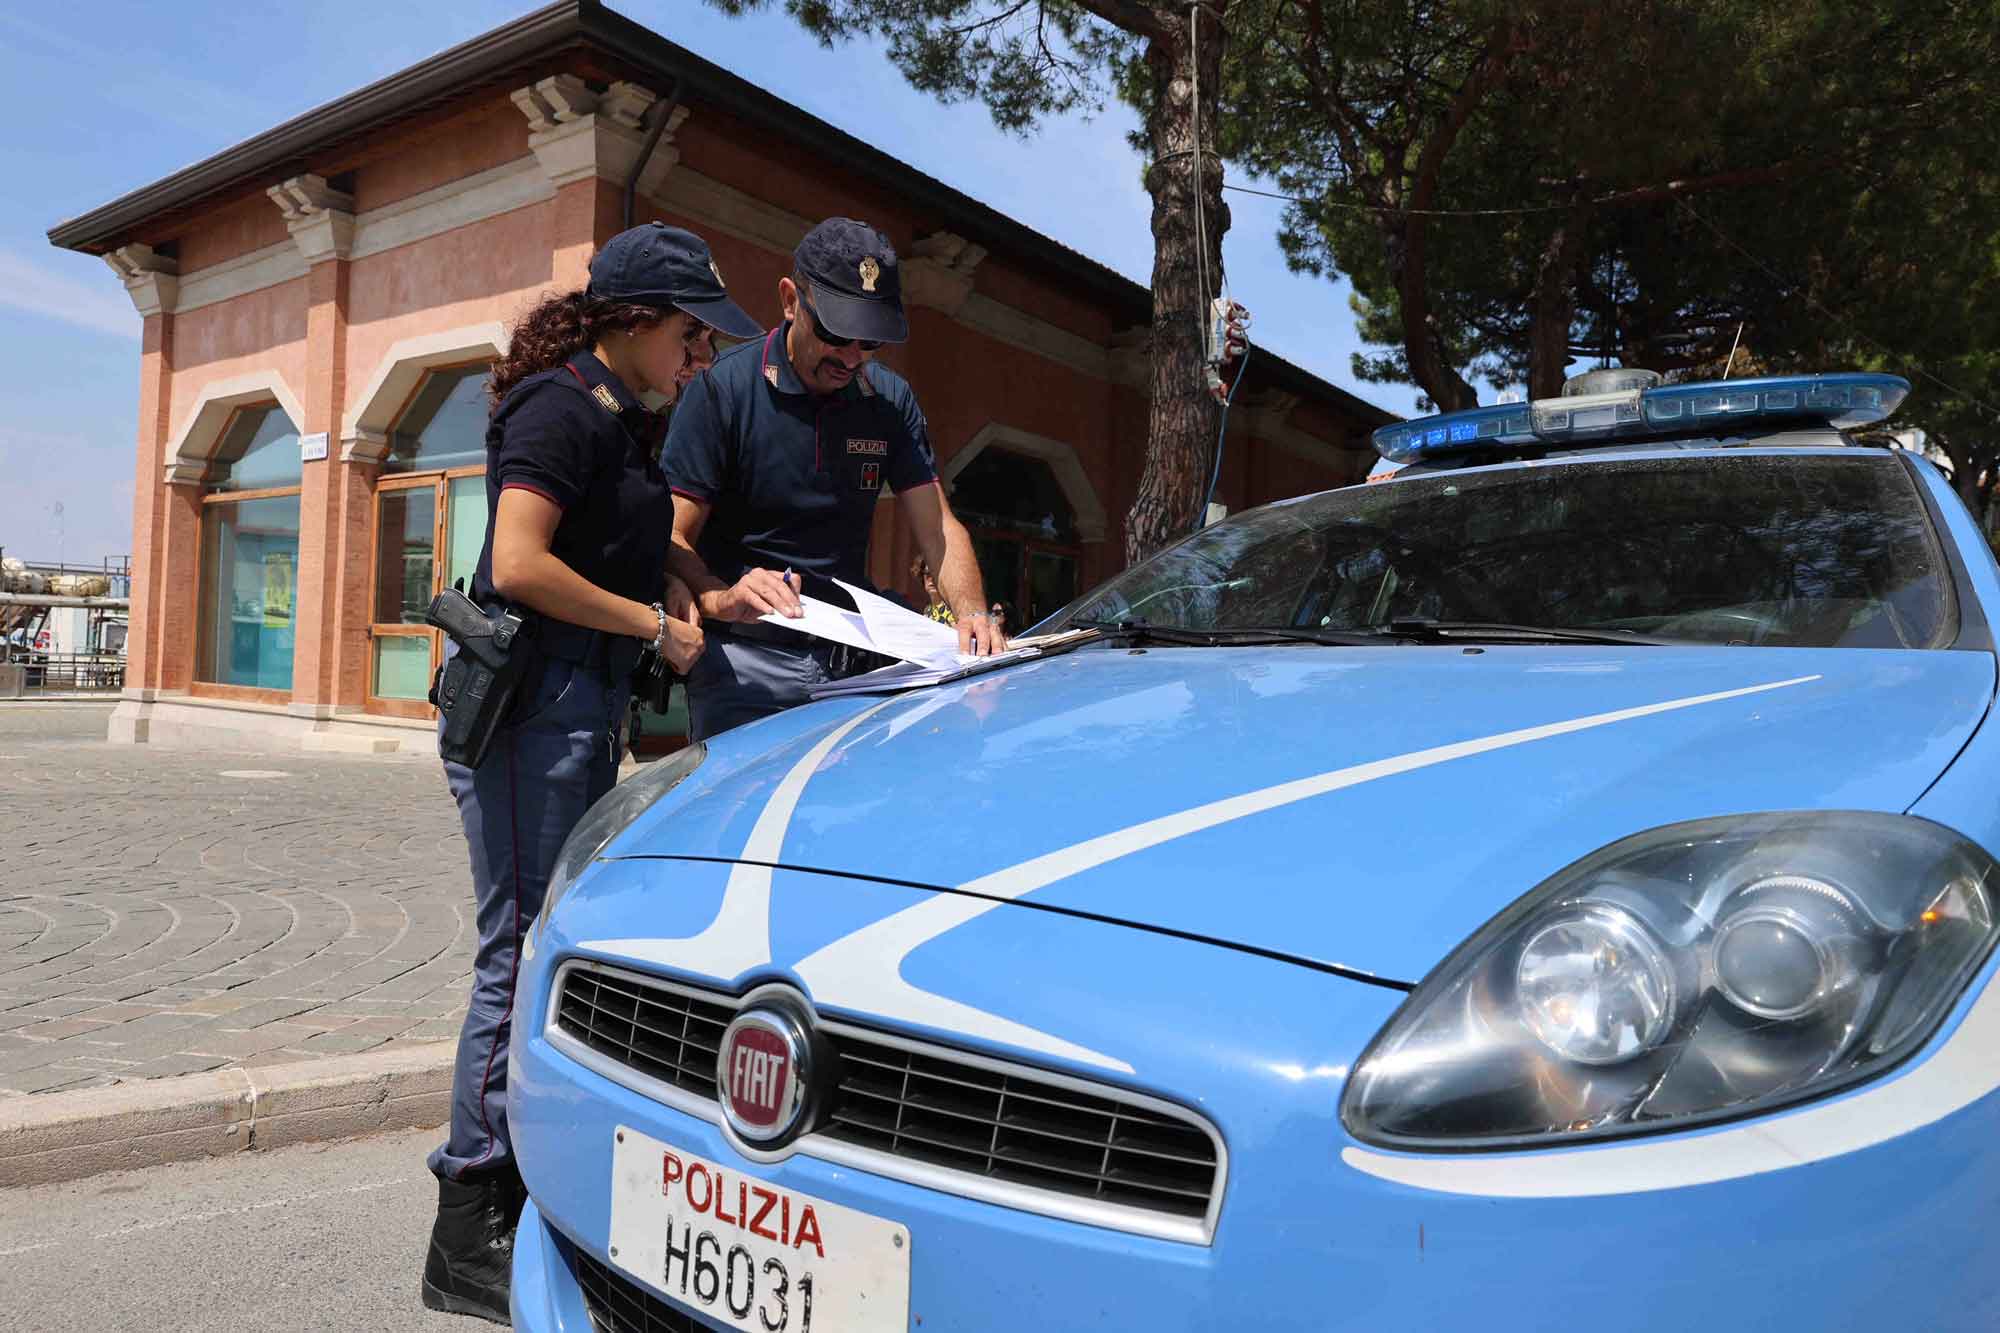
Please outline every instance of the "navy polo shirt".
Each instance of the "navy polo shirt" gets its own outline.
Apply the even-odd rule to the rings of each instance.
[[[865,568],[876,500],[885,487],[900,493],[938,480],[924,416],[907,381],[873,362],[833,396],[814,396],[800,383],[786,356],[786,325],[730,351],[682,392],[673,414],[663,459],[672,491],[712,505],[696,550],[713,575],[732,584],[747,568],[791,569],[805,576],[807,591],[845,601],[825,581],[832,577],[869,588]]]
[[[502,490],[517,486],[545,497],[563,510],[549,549],[588,582],[627,598],[649,604],[662,598],[671,520],[671,494],[656,456],[662,432],[661,417],[647,410],[621,381],[589,351],[578,353],[565,366],[523,378],[493,413],[487,435],[488,529],[474,581],[474,599],[486,604],[494,598],[491,577],[493,522]]]

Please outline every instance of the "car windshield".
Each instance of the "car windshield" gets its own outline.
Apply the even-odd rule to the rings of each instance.
[[[1193,630],[1293,629],[1362,632],[1417,621],[1631,634],[1671,640],[1775,646],[1937,647],[1957,633],[1947,566],[1914,481],[1894,457],[1856,454],[1753,454],[1607,458],[1432,474],[1334,491],[1263,507],[1203,531],[1086,595],[1044,628],[1133,623]]]

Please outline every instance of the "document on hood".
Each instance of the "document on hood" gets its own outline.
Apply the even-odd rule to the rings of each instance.
[[[898,659],[889,665],[814,688],[812,697],[909,689],[950,680],[1041,655],[1046,649],[1097,636],[1095,628],[1020,641],[1006,652],[984,656],[959,653],[957,628],[928,619],[870,591],[834,580],[857,604],[852,611],[806,595],[800,598],[805,615],[796,619],[773,613],[761,617],[762,621]]]
[[[858,610],[850,611],[809,595],[800,597],[805,616],[793,619],[773,612],[760,617],[762,621],[894,658],[923,667],[950,670],[979,659],[959,653],[956,629],[908,610],[871,592],[834,580],[854,600]]]
[[[1100,630],[1090,628],[1014,641],[1006,652],[982,657],[960,657],[953,666],[928,666],[904,660],[865,673],[833,681],[811,688],[811,698],[818,699],[842,695],[897,692],[977,677],[1006,666],[1063,651],[1080,643],[1101,637]]]

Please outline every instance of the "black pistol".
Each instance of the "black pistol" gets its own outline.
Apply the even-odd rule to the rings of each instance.
[[[482,761],[493,734],[505,718],[529,656],[516,648],[524,621],[511,607],[489,614],[458,590],[448,588],[436,595],[424,619],[450,637],[459,650],[437,673],[429,697],[445,719],[438,747],[444,760],[476,768]]]

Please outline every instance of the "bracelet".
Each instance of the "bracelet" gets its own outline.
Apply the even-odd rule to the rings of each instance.
[[[667,635],[668,617],[662,603],[656,601],[650,604],[657,617],[657,630],[651,646],[655,653],[664,656],[664,646]]]
[[[962,620],[990,619],[990,614],[988,611],[980,610],[956,616]]]

